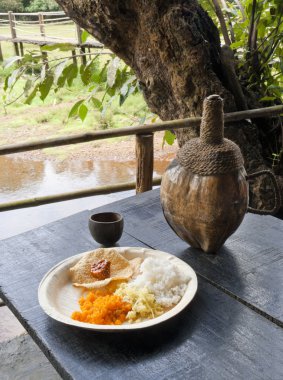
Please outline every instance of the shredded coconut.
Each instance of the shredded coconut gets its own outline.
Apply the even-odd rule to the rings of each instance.
[[[139,289],[126,283],[122,283],[116,291],[115,294],[121,297],[123,301],[132,305],[131,311],[128,312],[126,318],[130,323],[135,322],[139,322],[143,320],[148,319],[155,318],[163,313],[163,307],[156,302],[154,294],[150,292],[147,288]]]

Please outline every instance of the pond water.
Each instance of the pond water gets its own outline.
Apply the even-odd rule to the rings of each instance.
[[[73,159],[60,162],[48,160],[38,161],[21,158],[20,155],[0,156],[0,203],[16,200],[39,196],[66,192],[106,185],[116,184],[135,180],[135,161],[118,162],[112,161],[77,160]],[[154,166],[154,176],[162,174],[174,155],[169,153],[164,159],[155,161]]]

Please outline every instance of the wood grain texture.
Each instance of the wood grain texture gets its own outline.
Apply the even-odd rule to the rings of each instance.
[[[161,202],[165,218],[177,235],[193,247],[201,249],[206,252],[217,252],[227,239],[238,227],[241,223],[247,210],[248,200],[248,184],[245,178],[246,174],[244,168],[226,174],[202,175],[194,174],[174,160],[166,170],[162,177],[161,190]]]
[[[154,153],[153,146],[153,134],[142,134],[140,135],[136,135],[136,143],[135,147],[136,159],[136,192],[141,193],[152,189],[153,165],[153,157]]]
[[[239,228],[226,242],[217,254],[208,254],[191,247],[176,235],[166,222],[160,205],[159,188],[152,191],[114,203],[108,206],[112,211],[123,213],[125,221],[125,231],[152,248],[163,250],[176,255],[193,267],[196,272],[218,286],[240,298],[243,302],[247,302],[252,306],[260,310],[281,325],[283,321],[283,297],[282,293],[283,279],[282,275],[283,259],[283,221],[273,217],[247,214]]]
[[[146,331],[127,334],[108,334],[92,333],[65,326],[48,318],[39,307],[37,299],[37,288],[42,277],[53,265],[71,255],[97,247],[87,229],[88,212],[82,212],[72,216],[0,242],[0,295],[15,314],[60,374],[65,379],[166,379],[243,379],[241,378],[280,380],[283,376],[283,334],[280,328],[200,278],[198,292],[194,301],[179,316],[164,324]],[[175,239],[175,249],[180,257],[188,262],[189,250],[180,250],[174,235],[157,228],[161,223],[154,216],[157,211],[158,192],[154,191],[105,206],[96,210],[112,211],[119,208],[123,209],[126,222],[125,229],[140,236],[151,230],[147,241],[172,244]],[[142,242],[125,231],[119,243],[120,246],[145,246]]]

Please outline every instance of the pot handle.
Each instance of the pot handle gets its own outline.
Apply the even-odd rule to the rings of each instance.
[[[275,203],[274,207],[270,210],[262,210],[253,208],[249,206],[248,207],[247,211],[255,214],[266,215],[270,214],[273,215],[277,213],[281,206],[281,198],[280,191],[275,175],[269,170],[262,170],[257,172],[250,174],[246,176],[246,180],[249,180],[257,177],[262,175],[266,175],[270,176],[274,189],[274,197]]]

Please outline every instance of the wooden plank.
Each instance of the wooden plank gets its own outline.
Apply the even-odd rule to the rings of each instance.
[[[76,28],[78,44],[80,47],[80,53],[82,54],[81,59],[82,65],[86,65],[87,62],[85,54],[85,49],[86,48],[82,47],[82,30],[78,24],[75,24]]]
[[[40,40],[25,38],[20,38],[18,37],[16,38],[4,36],[0,36],[0,41],[4,41],[9,42],[18,43],[22,42],[28,44],[32,44],[41,46],[45,46],[46,45],[51,46],[59,44],[66,44],[66,43],[74,45],[76,47],[80,47],[80,46],[76,40],[72,39],[56,40],[57,41],[51,40]],[[95,41],[88,41],[81,45],[81,46],[87,48],[87,47],[94,48],[102,48],[105,46],[100,43]],[[107,54],[111,54],[110,50],[109,52],[108,50]]]
[[[50,16],[62,15],[66,15],[65,12],[61,11],[52,12],[42,12],[42,14]],[[14,15],[23,16],[34,16],[38,15],[38,12],[31,12],[33,13],[23,12],[19,13],[15,12]],[[7,16],[7,12],[2,13],[1,11],[0,16]]]
[[[19,43],[20,50],[20,54],[23,58],[24,54],[24,47],[22,42]]]
[[[16,153],[50,147],[60,146],[92,141],[115,137],[127,136],[131,135],[151,133],[159,131],[187,128],[194,126],[199,126],[201,121],[201,117],[193,117],[195,118],[190,118],[143,125],[135,127],[128,127],[111,130],[84,133],[71,136],[47,139],[38,141],[16,144],[0,146],[0,155]],[[265,108],[232,113],[224,115],[224,120],[230,122],[246,118],[247,117],[253,117],[257,118],[277,115],[283,112],[283,105]]]
[[[159,199],[159,190],[154,190],[112,204],[112,210],[123,214],[125,222],[125,231],[137,239],[154,248],[163,250],[176,255],[188,263],[204,278],[240,300],[264,315],[282,327],[283,319],[283,300],[282,293],[283,279],[282,275],[283,261],[283,221],[273,217],[247,214],[238,230],[228,239],[218,254],[207,254],[191,247],[177,236],[169,226],[164,218]],[[103,210],[102,206],[99,210]]]
[[[126,334],[105,334],[83,331],[60,324],[47,317],[39,307],[37,299],[37,287],[44,274],[55,264],[61,260],[76,253],[96,247],[87,229],[87,212],[83,212],[20,235],[0,242],[0,274],[1,282],[0,295],[15,314],[60,374],[65,379],[141,379],[180,379],[189,378],[228,380],[247,378],[252,379],[281,379],[283,375],[283,334],[280,328],[201,279],[196,298],[188,308],[175,318],[159,326],[147,330]],[[119,245],[142,246],[144,245],[124,232]],[[107,205],[104,209],[112,209],[112,205]]]
[[[16,201],[8,202],[0,204],[0,212],[5,211],[23,208],[31,207],[35,207],[41,205],[62,201],[97,195],[107,194],[112,193],[124,191],[134,189],[136,186],[136,182],[128,182],[114,185],[98,186],[100,187],[84,189],[76,191],[44,196],[28,199],[24,199]],[[160,185],[161,181],[161,177],[157,177],[152,180],[152,184],[156,185]]]
[[[1,41],[0,43],[0,62],[3,62],[4,58],[3,60],[3,54],[1,45]]]
[[[15,13],[14,15],[12,11],[9,11],[8,14],[9,21],[11,34],[11,37],[14,42],[13,43],[14,47],[15,55],[19,56],[20,54],[18,43],[14,41],[17,37],[16,32]]]
[[[45,30],[44,21],[44,17],[42,13],[39,13],[38,16],[39,22],[40,32],[41,36],[45,38]]]
[[[153,133],[147,134],[136,135],[136,146],[135,150],[136,156],[136,193],[144,192],[152,189],[153,169],[154,154],[153,141]]]
[[[13,39],[17,37],[16,35],[15,24],[15,16],[12,11],[9,11],[8,14],[9,21],[10,27],[11,36]]]

